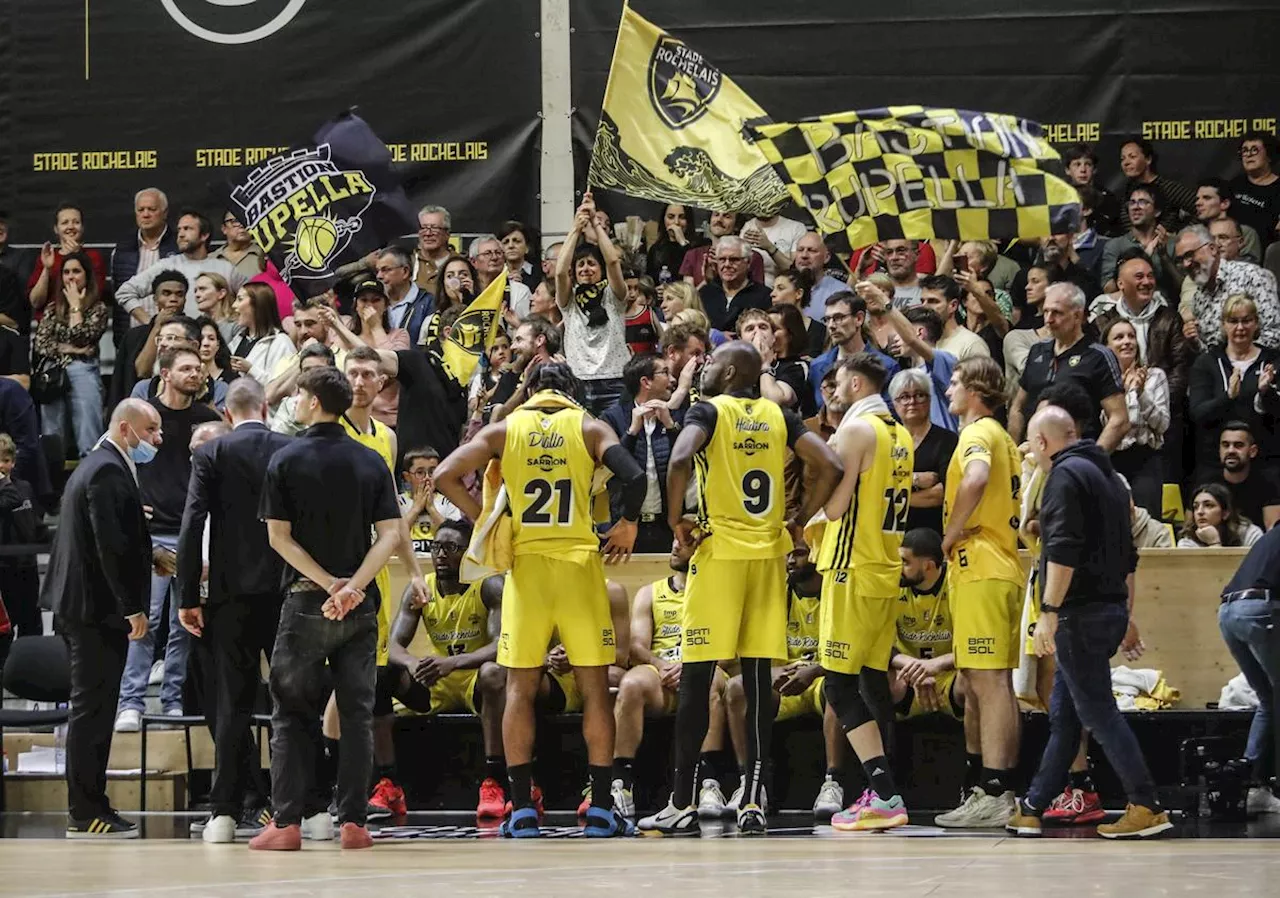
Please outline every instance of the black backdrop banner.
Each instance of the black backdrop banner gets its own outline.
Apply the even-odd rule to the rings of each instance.
[[[171,208],[214,203],[209,186],[310,138],[317,124],[353,106],[391,149],[393,167],[417,206],[428,201],[451,209],[454,231],[489,230],[508,217],[537,221],[541,95],[538,3],[503,0],[384,0],[366,7],[343,0],[265,0],[237,5],[181,0],[10,0],[0,20],[0,206],[13,216],[11,241],[31,243],[49,239],[53,209],[64,199],[84,205],[88,242],[113,242],[131,231],[133,194],[142,187],[157,186],[168,194]]]
[[[1142,0],[953,0],[949,3],[875,5],[844,0],[809,0],[803,4],[732,0],[633,0],[632,7],[655,25],[695,45],[777,121],[790,121],[852,108],[914,104],[996,110],[1041,122],[1057,148],[1081,141],[1094,144],[1100,158],[1099,181],[1114,189],[1125,183],[1118,163],[1121,137],[1137,133],[1154,142],[1160,173],[1191,183],[1203,174],[1231,177],[1241,172],[1235,155],[1241,135],[1254,128],[1274,133],[1280,112],[1280,69],[1275,63],[1276,36],[1280,34],[1280,5],[1273,0],[1167,0],[1155,6]],[[622,6],[621,0],[571,0],[573,132],[576,184],[585,180]],[[617,219],[620,212],[649,212],[654,204],[603,193],[598,199]]]

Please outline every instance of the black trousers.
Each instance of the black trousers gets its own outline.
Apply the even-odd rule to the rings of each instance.
[[[243,807],[264,805],[268,790],[261,768],[259,746],[252,732],[251,719],[258,701],[260,682],[260,658],[263,653],[271,660],[280,619],[281,599],[279,594],[237,596],[219,604],[205,606],[205,631],[201,641],[212,663],[206,710],[215,745],[215,766],[210,797],[212,815],[237,816]]]
[[[69,651],[71,688],[70,713],[66,744],[66,774],[70,817],[77,822],[86,822],[111,811],[106,792],[108,760],[112,741],[114,722],[128,645],[127,633],[122,630],[83,624],[70,624],[62,622],[59,628]]]
[[[669,554],[674,540],[674,534],[668,526],[664,517],[660,515],[656,520],[649,522],[643,522],[638,525],[638,532],[634,551],[638,553],[646,553]]]
[[[1146,509],[1155,520],[1162,520],[1164,466],[1161,452],[1145,446],[1135,445],[1127,449],[1113,453],[1111,458],[1114,469],[1128,480],[1135,505]]]
[[[26,565],[0,566],[0,591],[16,637],[23,637],[43,634],[43,624],[39,602],[40,580],[37,566],[34,562]]]
[[[288,593],[283,603],[272,661],[270,688],[273,705],[272,762],[271,769],[274,818],[279,827],[292,825],[326,807],[317,804],[316,767],[321,748],[319,722],[328,694],[325,661],[329,664],[342,732],[337,783],[339,822],[366,823],[367,790],[373,767],[372,721],[376,682],[377,619],[375,606],[364,602],[342,621],[326,620],[320,609],[327,596],[325,592]]]

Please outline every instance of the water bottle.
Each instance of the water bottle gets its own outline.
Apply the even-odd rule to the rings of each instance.
[[[55,772],[59,774],[65,773],[66,769],[66,753],[67,727],[66,722],[55,726]],[[59,703],[58,707],[63,710],[67,707],[65,703]]]
[[[660,270],[658,278],[658,285],[664,285],[670,283],[673,278],[669,266],[663,265]]]

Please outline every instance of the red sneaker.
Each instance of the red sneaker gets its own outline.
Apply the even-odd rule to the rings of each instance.
[[[340,836],[341,849],[361,849],[373,847],[373,841],[366,827],[350,822],[342,824]]]
[[[478,819],[500,819],[504,816],[505,796],[503,789],[496,779],[489,777],[481,783],[479,791],[479,802],[476,813]]]
[[[544,800],[542,791],[538,785],[535,783],[531,785],[531,797],[538,814],[538,818],[540,823],[544,820],[545,816]],[[504,806],[504,816],[510,816],[514,808],[513,803],[509,799]]]
[[[591,805],[592,801],[592,790],[590,784],[583,789],[582,795],[582,799],[577,809],[577,819],[584,820]]]
[[[368,803],[370,816],[403,816],[407,814],[407,806],[403,789],[394,783],[389,778],[383,777],[378,782]]]
[[[1043,819],[1050,822],[1072,825],[1082,825],[1099,822],[1107,817],[1096,792],[1074,789],[1069,786],[1054,801],[1044,814]]]
[[[1073,822],[1078,825],[1090,824],[1099,822],[1106,818],[1106,812],[1102,806],[1098,793],[1090,791],[1083,791],[1079,793],[1083,798],[1083,804]]]
[[[1071,823],[1075,818],[1077,812],[1074,807],[1075,794],[1071,787],[1067,786],[1062,794],[1056,797],[1042,816],[1043,821],[1058,823]]]
[[[297,824],[279,828],[273,819],[263,831],[249,841],[249,849],[256,850],[292,851],[301,849],[301,827]]]

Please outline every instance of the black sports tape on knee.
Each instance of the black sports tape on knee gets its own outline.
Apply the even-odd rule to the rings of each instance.
[[[887,672],[865,667],[859,676],[860,692],[871,718],[875,720],[879,728],[883,744],[887,752],[891,752],[891,746],[894,735],[894,725],[892,693]]]
[[[833,708],[843,731],[847,733],[874,719],[861,692],[859,675],[827,671],[826,676],[826,688],[829,701]]]

